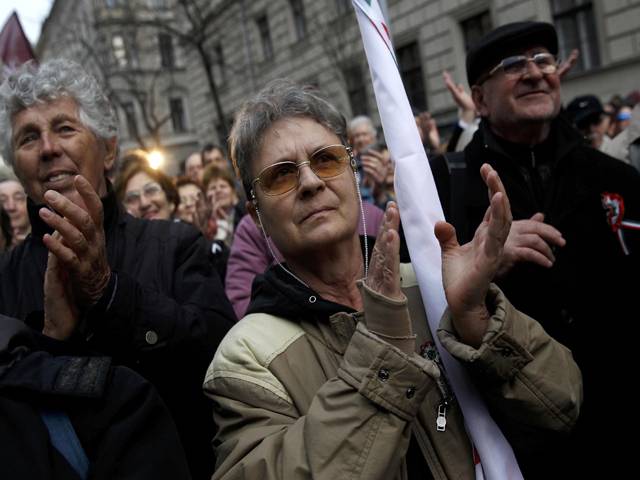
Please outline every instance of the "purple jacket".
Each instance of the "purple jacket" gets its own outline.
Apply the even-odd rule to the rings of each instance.
[[[225,284],[225,291],[239,319],[243,317],[250,302],[252,282],[256,275],[262,273],[273,261],[264,237],[248,213],[240,221],[236,228],[227,265]],[[366,221],[367,235],[375,237],[382,222],[384,212],[379,208],[367,202],[362,202]],[[281,254],[272,242],[273,249],[279,261],[283,261]],[[359,224],[359,233],[363,234],[362,224]]]

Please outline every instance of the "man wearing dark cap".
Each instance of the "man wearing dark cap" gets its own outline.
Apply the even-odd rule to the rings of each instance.
[[[581,135],[561,115],[560,83],[557,36],[553,25],[540,22],[519,22],[498,27],[469,49],[466,61],[468,80],[476,107],[482,118],[479,129],[462,154],[449,154],[447,159],[454,168],[450,177],[437,179],[439,190],[450,220],[454,223],[461,239],[468,240],[482,220],[489,203],[480,176],[480,167],[485,161],[498,171],[510,199],[514,220],[505,248],[505,263],[501,265],[499,285],[518,308],[537,319],[551,335],[571,349],[584,375],[584,405],[578,426],[570,439],[558,439],[539,450],[519,451],[518,458],[526,478],[579,478],[606,466],[610,473],[623,465],[626,455],[621,430],[634,416],[627,391],[628,379],[622,372],[636,362],[631,357],[636,338],[638,311],[631,293],[633,274],[637,279],[640,232],[633,229],[634,221],[640,226],[640,177],[635,169],[588,146]]]
[[[568,104],[566,109],[569,119],[592,147],[599,149],[603,143],[609,124],[602,105],[598,98],[592,95],[583,95],[575,98]]]

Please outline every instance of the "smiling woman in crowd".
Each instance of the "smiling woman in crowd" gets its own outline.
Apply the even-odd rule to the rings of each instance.
[[[128,213],[135,217],[155,220],[159,219],[166,220],[172,219],[180,202],[178,193],[171,179],[163,173],[150,167],[144,159],[140,161],[130,162],[123,172],[119,176],[115,186],[116,195]]]

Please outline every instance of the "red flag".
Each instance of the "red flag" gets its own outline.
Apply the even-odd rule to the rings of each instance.
[[[0,32],[0,61],[5,67],[14,68],[32,59],[36,59],[32,47],[23,30],[16,12],[14,11],[8,19]]]

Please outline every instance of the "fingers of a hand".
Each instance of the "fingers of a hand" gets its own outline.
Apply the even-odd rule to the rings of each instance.
[[[537,250],[528,248],[519,248],[515,250],[515,255],[518,261],[523,261],[537,264],[543,267],[548,268],[552,267],[554,262],[544,255]]]
[[[56,256],[58,261],[67,266],[73,268],[78,264],[78,260],[77,256],[72,249],[64,245],[60,238],[56,238],[46,233],[43,237],[43,242],[49,251]]]
[[[543,222],[544,220],[544,213],[540,212],[536,212],[531,218],[530,216],[530,220],[539,222]]]
[[[65,245],[69,248],[78,253],[85,253],[88,249],[88,243],[86,238],[80,230],[66,219],[51,211],[46,208],[41,208],[39,212],[40,217],[51,227],[58,233],[60,238],[55,239],[57,242]]]
[[[536,234],[525,234],[523,235],[519,235],[517,240],[513,243],[516,249],[522,248],[534,250],[540,253],[547,258],[552,262],[556,261],[550,246],[543,238]]]
[[[504,245],[509,233],[510,221],[505,203],[506,199],[505,195],[501,192],[497,192],[492,198],[490,207],[491,211],[489,222],[488,231],[487,252],[491,255],[497,255]]]
[[[450,249],[460,246],[457,240],[455,228],[450,224],[446,222],[440,221],[435,224],[434,233],[440,244],[442,251],[444,252]]]
[[[103,219],[103,209],[102,202],[99,196],[88,181],[81,175],[77,175],[74,180],[74,185],[84,201],[91,218],[96,225],[102,225]]]
[[[66,219],[77,229],[84,234],[87,239],[95,237],[96,225],[89,213],[56,191],[48,190],[44,196],[46,201],[58,214]],[[66,233],[61,231],[63,235]],[[53,227],[58,230],[56,226]]]
[[[397,232],[399,229],[400,220],[400,216],[398,207],[396,203],[391,200],[387,205],[385,213],[385,222],[387,225],[387,230],[394,230]]]
[[[563,237],[561,232],[551,225],[543,223],[541,220],[533,219],[537,215],[542,216],[542,214],[536,214],[529,220],[522,220],[513,222],[512,230],[520,234],[533,234],[540,237],[545,241],[554,245],[561,246],[561,247],[565,245],[566,241]]]

